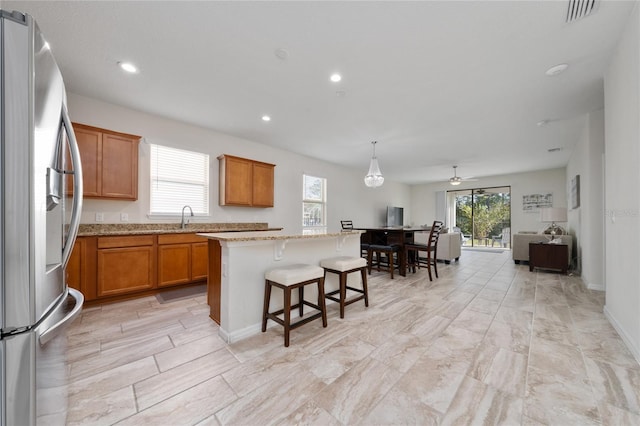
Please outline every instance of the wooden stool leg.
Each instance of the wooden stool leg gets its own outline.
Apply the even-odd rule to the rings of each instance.
[[[300,286],[298,290],[299,296],[299,315],[301,319],[303,316],[303,309],[304,303],[303,305],[304,299],[304,286]]]
[[[284,314],[284,333],[285,347],[289,347],[290,325],[290,320],[291,298],[291,289],[292,288],[288,287],[284,289],[284,308],[283,306]]]
[[[393,251],[391,251],[388,255],[390,274],[390,278],[393,279],[394,277],[394,258]]]
[[[373,251],[370,249],[368,249],[367,254],[367,262],[368,274],[371,274],[372,265],[373,255]]]
[[[344,271],[339,274],[340,296],[340,318],[344,318],[344,313],[346,297],[346,287],[347,275]]]
[[[430,252],[427,252],[427,265],[429,277],[429,280],[432,281],[432,277],[431,266]]]
[[[267,316],[269,308],[271,291],[271,285],[269,281],[265,279],[265,287],[264,302],[263,309],[262,328],[262,332],[266,332],[267,322]]]
[[[318,281],[318,306],[320,307],[322,315],[323,327],[327,327],[327,321],[326,306],[324,288],[324,278],[319,278]]]
[[[364,266],[361,270],[362,282],[364,294],[365,307],[369,307],[368,298],[368,291],[367,280],[367,276]]]

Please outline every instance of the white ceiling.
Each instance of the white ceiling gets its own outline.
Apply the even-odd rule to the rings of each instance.
[[[70,92],[170,118],[361,170],[366,174],[374,140],[384,178],[405,183],[444,181],[453,175],[452,164],[459,164],[458,175],[478,177],[565,166],[585,121],[585,114],[603,108],[603,75],[635,1],[601,1],[591,16],[570,24],[565,23],[568,0],[556,1],[292,2],[194,2],[174,1],[46,2],[2,1],[2,8],[20,10],[34,16],[51,45]],[[137,75],[126,75],[117,67],[117,61],[131,61],[141,69]],[[564,73],[549,78],[544,71],[560,62],[571,65]],[[275,57],[275,49],[284,49],[290,54],[285,61]],[[343,74],[340,84],[328,81],[332,72]],[[260,119],[265,113],[273,118],[268,124]],[[536,122],[549,119],[547,126],[537,127]],[[551,154],[549,148],[564,148]]]

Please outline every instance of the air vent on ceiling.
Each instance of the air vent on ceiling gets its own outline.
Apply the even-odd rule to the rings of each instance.
[[[573,22],[588,16],[595,10],[596,0],[569,0],[568,8],[567,13],[566,22],[569,23]]]

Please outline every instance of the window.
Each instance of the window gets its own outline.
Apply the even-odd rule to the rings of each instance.
[[[302,219],[303,225],[303,234],[323,233],[326,232],[326,179],[307,175],[303,175],[303,215]]]
[[[202,153],[194,152],[151,144],[151,156],[150,172],[151,176],[150,205],[150,215],[170,215],[181,214],[183,206],[188,205],[192,208],[194,215],[209,215],[209,156]]]

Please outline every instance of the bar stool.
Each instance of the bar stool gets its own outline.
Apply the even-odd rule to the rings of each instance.
[[[324,269],[324,273],[325,281],[327,273],[333,273],[339,275],[339,289],[325,294],[326,298],[334,301],[340,303],[340,318],[344,318],[344,310],[345,306],[360,300],[364,299],[365,307],[368,307],[367,268],[367,261],[360,257],[339,256],[322,260],[319,265]],[[347,285],[347,280],[348,274],[360,271],[362,279],[362,289],[351,287]],[[361,294],[347,300],[346,295],[347,289]],[[339,294],[338,298],[334,297],[335,294]]]
[[[327,321],[324,288],[324,270],[318,266],[303,264],[295,264],[269,270],[265,274],[265,289],[262,324],[262,332],[266,331],[268,318],[284,327],[284,346],[288,348],[290,330],[321,317],[323,323],[323,327],[327,327]],[[272,287],[283,289],[284,301],[283,309],[269,313],[269,307]],[[318,291],[318,305],[304,300],[304,286],[317,283]],[[303,305],[315,308],[318,312],[303,319]],[[291,306],[291,290],[298,288],[299,299],[297,304]],[[291,309],[299,308],[300,320],[291,324]],[[283,319],[279,318],[280,313],[285,315]]]
[[[371,273],[372,266],[374,266],[373,258],[373,254],[376,253],[376,259],[375,266],[377,267],[377,271],[380,271],[381,262],[380,258],[382,253],[386,255],[388,261],[386,267],[387,265],[387,270],[390,274],[391,280],[393,277],[395,266],[394,257],[394,253],[396,253],[396,257],[399,257],[399,253],[400,247],[397,245],[383,245],[371,244],[368,248],[367,258],[368,264],[368,273]],[[398,258],[398,264],[400,263]]]

